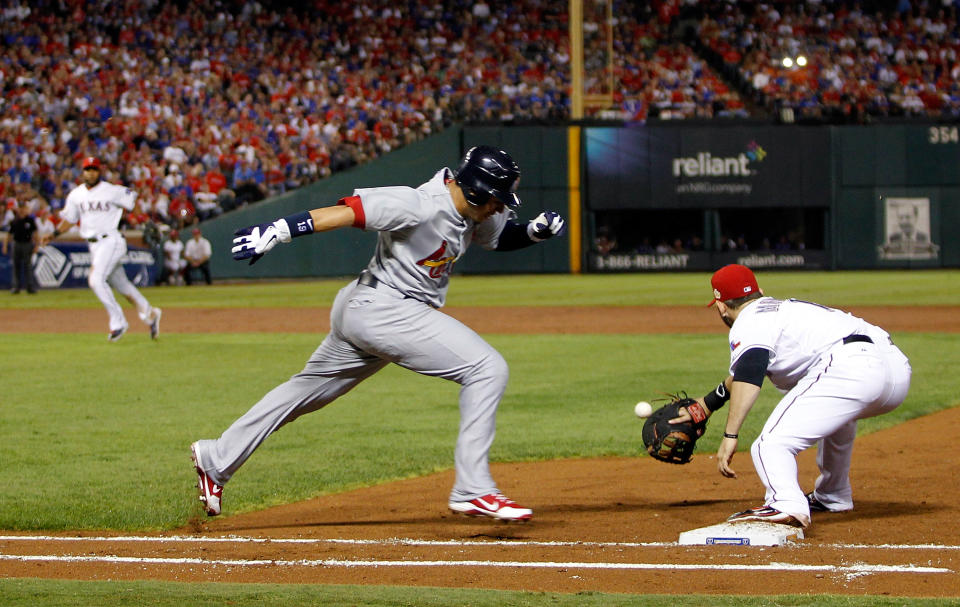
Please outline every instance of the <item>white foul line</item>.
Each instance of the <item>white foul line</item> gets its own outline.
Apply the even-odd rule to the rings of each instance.
[[[0,541],[79,542],[83,541],[102,542],[194,543],[258,543],[303,544],[392,545],[415,546],[456,546],[475,547],[492,546],[531,547],[604,547],[623,548],[668,547],[678,546],[678,542],[601,542],[579,541],[491,540],[424,540],[408,538],[367,539],[311,538],[262,538],[242,536],[211,537],[199,536],[55,536],[0,535]],[[960,545],[922,544],[838,544],[818,544],[820,548],[854,549],[931,550],[960,550]],[[810,544],[801,544],[798,546],[814,546]]]
[[[846,566],[793,564],[789,563],[772,563],[763,565],[647,563],[557,562],[496,561],[476,560],[441,561],[345,560],[338,559],[304,560],[235,559],[230,560],[186,558],[95,556],[16,555],[0,554],[0,560],[32,562],[38,561],[143,564],[220,566],[238,567],[243,566],[341,567],[351,568],[364,567],[485,567],[511,568],[645,570],[729,570],[752,571],[825,572],[849,575],[860,575],[878,573],[952,573],[951,569],[908,565],[872,565],[862,564]]]

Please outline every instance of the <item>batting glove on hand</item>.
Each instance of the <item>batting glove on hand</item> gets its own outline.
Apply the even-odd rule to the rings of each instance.
[[[528,223],[527,228],[527,232],[530,239],[535,242],[539,242],[555,236],[563,234],[566,226],[565,221],[559,214],[553,211],[547,211],[542,213]]]
[[[254,264],[267,252],[274,248],[278,242],[289,243],[292,239],[288,223],[283,219],[279,219],[274,222],[255,225],[236,230],[233,242],[235,246],[232,249],[233,258],[238,261],[250,258],[250,265]]]

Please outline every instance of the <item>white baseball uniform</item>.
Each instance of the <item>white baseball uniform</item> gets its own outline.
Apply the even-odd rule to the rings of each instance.
[[[796,454],[817,442],[820,474],[815,485],[815,497],[832,511],[850,510],[853,506],[849,470],[856,431],[856,420],[889,412],[903,402],[909,389],[911,368],[905,355],[894,344],[886,331],[848,313],[810,302],[765,297],[744,305],[729,332],[731,353],[730,368],[732,374],[741,355],[752,348],[763,348],[770,352],[767,377],[785,395],[772,412],[751,449],[755,469],[766,488],[766,505],[809,522],[809,506],[797,478]]]
[[[109,327],[111,332],[128,326],[121,307],[114,296],[111,286],[129,299],[136,305],[140,319],[146,324],[150,325],[154,312],[150,304],[128,279],[121,262],[127,251],[127,244],[118,227],[124,211],[134,209],[136,193],[129,188],[101,181],[91,188],[84,184],[75,187],[67,196],[61,216],[65,220],[79,225],[80,235],[88,241],[91,261],[88,284],[103,304],[109,314]]]
[[[216,440],[201,440],[196,445],[207,474],[219,485],[225,484],[269,434],[301,415],[322,408],[391,362],[425,375],[442,377],[462,384],[459,400],[461,423],[455,451],[456,478],[450,500],[463,502],[497,490],[488,466],[488,453],[495,434],[495,414],[508,380],[508,366],[500,354],[468,326],[437,310],[444,304],[451,269],[473,241],[488,249],[496,249],[500,234],[510,216],[505,211],[478,223],[460,215],[444,182],[453,176],[446,167],[419,188],[395,187],[359,189],[339,202],[355,210],[355,227],[379,232],[375,254],[361,276],[339,291],[331,311],[331,330],[301,372],[268,393]]]
[[[187,262],[183,255],[185,247],[184,243],[178,238],[172,238],[166,240],[163,245],[164,257],[164,266],[171,276],[177,277],[186,266]]]

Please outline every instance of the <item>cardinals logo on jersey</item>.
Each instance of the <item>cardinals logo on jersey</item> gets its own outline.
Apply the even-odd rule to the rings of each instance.
[[[425,258],[417,261],[417,264],[429,268],[429,276],[432,278],[440,278],[444,273],[449,274],[452,268],[453,263],[457,257],[445,255],[448,243],[444,240],[440,247],[435,251]]]

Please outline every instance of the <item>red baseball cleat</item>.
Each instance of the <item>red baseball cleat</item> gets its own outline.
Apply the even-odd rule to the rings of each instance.
[[[495,492],[467,501],[449,502],[448,507],[455,513],[471,516],[484,516],[507,522],[520,522],[530,520],[532,516],[532,510],[519,505],[499,492]]]
[[[198,482],[199,500],[204,504],[204,508],[208,516],[215,516],[221,514],[221,503],[223,487],[217,484],[209,477],[200,464],[200,459],[197,450],[197,444],[196,442],[191,445],[191,458],[198,476]]]
[[[754,521],[762,521],[788,525],[802,528],[806,526],[803,523],[792,515],[787,514],[768,506],[757,507],[731,515],[727,520],[729,522]]]

